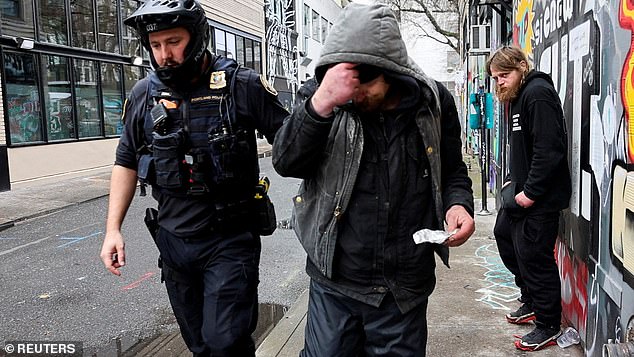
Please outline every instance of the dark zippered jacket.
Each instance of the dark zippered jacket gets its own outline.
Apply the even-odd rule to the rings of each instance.
[[[299,92],[301,101],[276,135],[273,147],[273,164],[279,174],[303,179],[298,195],[294,198],[293,227],[308,256],[310,262],[324,278],[331,279],[338,274],[333,269],[340,225],[345,219],[358,176],[364,147],[363,122],[357,112],[345,106],[336,109],[334,119],[319,118],[311,115],[308,101],[316,89],[314,83],[309,82]],[[411,115],[421,136],[430,169],[432,202],[427,205],[433,212],[433,228],[442,229],[446,210],[453,205],[463,205],[469,213],[473,213],[473,199],[470,180],[461,153],[460,124],[453,100],[446,88],[429,78],[408,56],[396,22],[385,7],[377,6],[359,7],[354,3],[347,6],[341,18],[333,27],[317,64],[316,77],[320,78],[329,65],[344,62],[371,64],[396,74],[413,78],[420,89],[420,99],[411,111]],[[421,274],[435,267],[434,259],[427,260],[412,256],[411,260],[402,264],[398,269],[409,269],[413,266],[419,266]],[[419,299],[431,294],[427,280],[414,288]],[[435,244],[434,249],[448,265],[448,247]],[[422,217],[421,212],[407,212],[416,217]],[[409,195],[406,199],[416,199],[415,195]]]
[[[535,201],[530,211],[558,211],[568,207],[571,194],[571,180],[568,162],[567,141],[567,132],[562,108],[558,94],[555,89],[551,77],[547,74],[533,70],[526,77],[518,97],[511,102],[508,127],[510,148],[509,168],[510,180],[516,184],[516,194],[523,190],[526,196]]]

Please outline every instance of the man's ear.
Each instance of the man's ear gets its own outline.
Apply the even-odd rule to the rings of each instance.
[[[528,63],[525,61],[523,60],[519,63],[521,71],[519,72],[526,73],[528,70]]]

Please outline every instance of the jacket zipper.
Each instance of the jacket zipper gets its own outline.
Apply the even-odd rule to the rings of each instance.
[[[352,192],[352,190],[349,184],[353,173],[354,160],[349,160],[349,166],[345,169],[350,174],[346,175],[339,200],[333,212],[334,218],[328,226],[325,232],[332,232],[333,227],[340,218],[343,213],[343,205],[347,203]],[[348,155],[354,155],[359,140],[360,122],[356,116],[356,114],[350,114],[355,116],[354,120],[356,125],[354,136],[354,140],[351,146],[351,150]],[[322,273],[326,275],[327,260],[330,254],[330,241],[328,241],[326,245],[326,250],[324,256],[324,267]],[[355,179],[358,172],[354,172]]]

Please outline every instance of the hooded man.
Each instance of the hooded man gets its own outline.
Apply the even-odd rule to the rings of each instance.
[[[428,298],[435,286],[435,251],[448,265],[448,247],[462,245],[474,231],[472,184],[461,156],[460,125],[452,96],[444,86],[428,77],[409,59],[394,13],[384,5],[363,5],[352,3],[346,7],[332,28],[316,66],[316,82],[310,81],[300,89],[295,109],[276,136],[273,149],[273,165],[281,175],[302,178],[303,182],[294,201],[294,229],[308,256],[306,270],[311,279],[305,343],[301,356],[376,356],[380,355],[425,356],[427,335],[426,313]],[[443,244],[414,242],[413,234],[421,229],[444,230],[445,224],[448,238]]]
[[[520,288],[522,306],[505,316],[508,322],[516,324],[535,322],[535,329],[514,342],[519,350],[534,351],[555,344],[560,333],[561,307],[561,284],[554,253],[555,244],[559,227],[559,211],[568,207],[571,194],[571,181],[567,157],[567,133],[561,104],[551,78],[547,74],[531,69],[529,61],[523,51],[516,47],[504,46],[496,51],[487,61],[487,71],[496,82],[496,93],[499,100],[509,105],[508,129],[510,150],[509,161],[509,174],[501,191],[504,206],[498,211],[494,232],[499,252],[504,264],[515,276],[516,285]]]

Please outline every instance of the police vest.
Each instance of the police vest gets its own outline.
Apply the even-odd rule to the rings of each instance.
[[[258,172],[255,142],[255,132],[239,121],[236,114],[236,101],[233,95],[236,78],[239,74],[239,66],[235,61],[223,58],[217,58],[209,74],[209,82],[201,81],[192,92],[185,95],[175,93],[160,82],[155,74],[151,74],[148,91],[148,108],[144,120],[144,134],[151,154],[141,156],[139,163],[139,172],[145,172],[141,167],[149,167],[145,180],[152,184],[154,196],[156,193],[182,197],[206,195],[215,202],[225,203],[243,201],[253,197],[255,184],[258,179]]]

